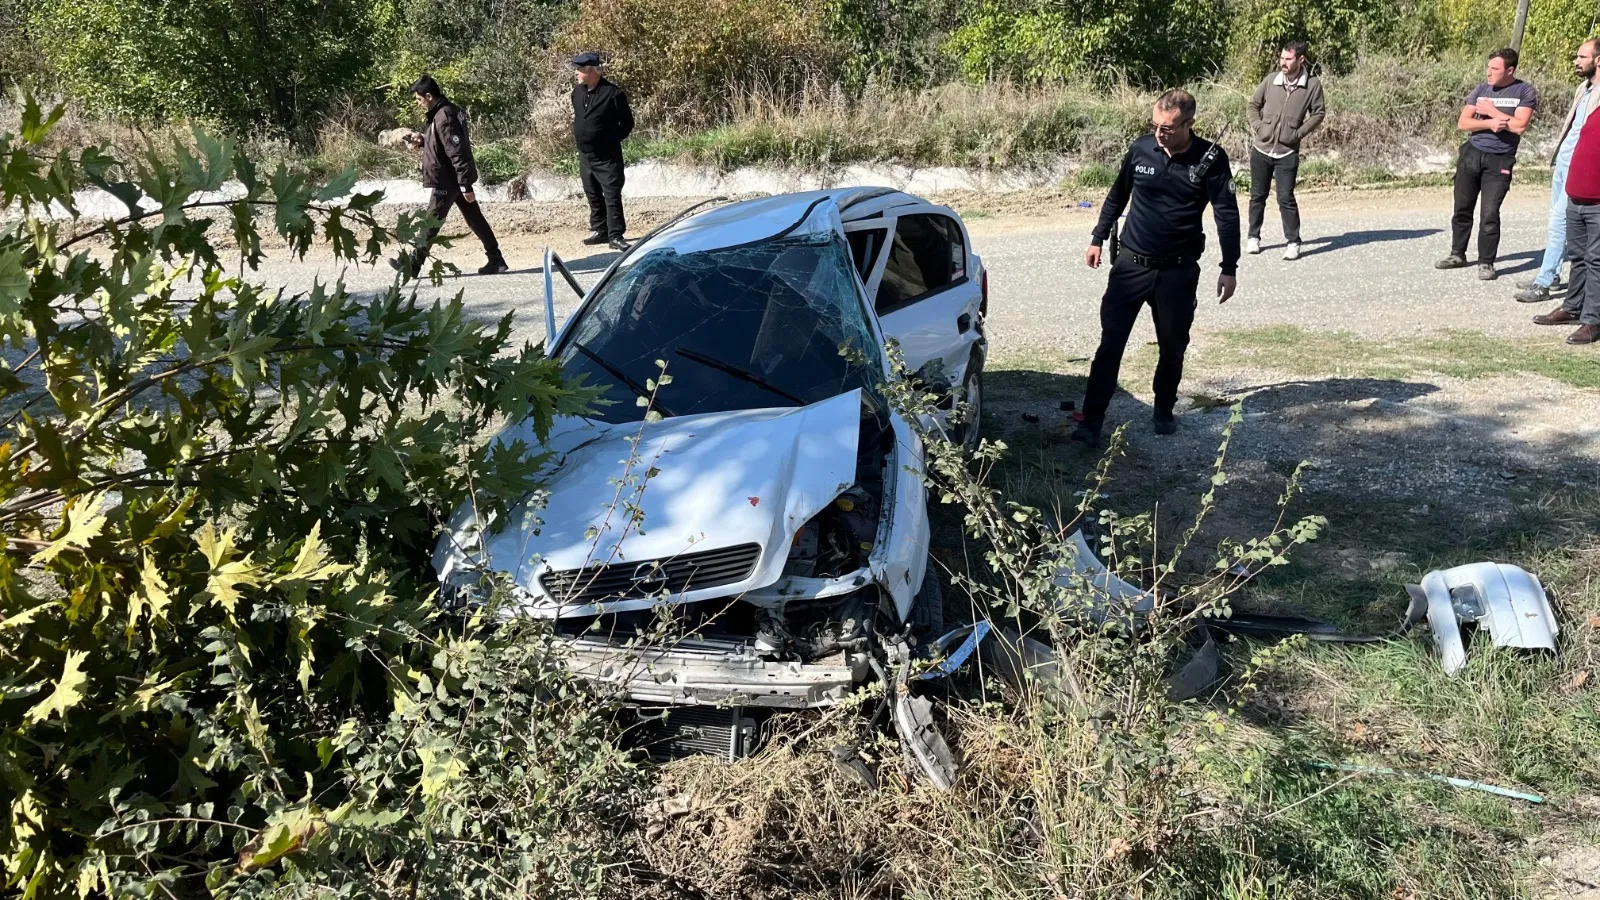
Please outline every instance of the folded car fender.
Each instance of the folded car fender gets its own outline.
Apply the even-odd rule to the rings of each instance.
[[[930,537],[926,491],[923,481],[923,460],[921,444],[900,416],[894,414],[892,421],[896,441],[893,459],[888,466],[883,503],[892,513],[881,518],[877,539],[869,558],[869,567],[875,579],[891,597],[901,621],[906,621],[925,574]]]

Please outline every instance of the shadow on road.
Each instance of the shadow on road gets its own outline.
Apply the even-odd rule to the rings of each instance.
[[[1376,243],[1410,240],[1428,237],[1441,233],[1443,228],[1430,229],[1384,229],[1350,232],[1341,235],[1319,238],[1303,241],[1302,258]]]
[[[538,274],[542,271],[542,267],[536,266],[518,269],[512,269],[494,276],[487,275],[483,275],[473,270],[463,270],[453,277],[460,278],[490,278],[502,276],[512,276]]]
[[[615,251],[606,251],[571,260],[564,260],[565,264],[569,270],[575,273],[586,273],[602,271],[618,258],[621,254]]]
[[[1513,275],[1536,270],[1542,264],[1544,253],[1543,249],[1534,251],[1527,251],[1500,257],[1497,261],[1497,269],[1500,276]]]

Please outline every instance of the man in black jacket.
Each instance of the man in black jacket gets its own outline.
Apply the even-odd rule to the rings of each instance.
[[[1177,430],[1174,408],[1197,302],[1201,258],[1205,245],[1202,217],[1206,205],[1212,206],[1222,256],[1216,292],[1219,302],[1226,302],[1237,289],[1236,271],[1240,253],[1240,222],[1227,155],[1219,146],[1193,135],[1196,100],[1187,91],[1171,90],[1159,98],[1152,113],[1152,132],[1134,141],[1123,160],[1118,178],[1107,196],[1085,257],[1091,269],[1101,266],[1102,247],[1125,208],[1129,214],[1100,308],[1101,340],[1090,370],[1081,423],[1070,438],[1092,445],[1098,443],[1107,410],[1116,388],[1123,353],[1141,307],[1150,305],[1160,352],[1153,382],[1154,403],[1153,427],[1156,434],[1171,435]]]
[[[428,212],[439,223],[428,230],[421,244],[408,255],[392,261],[391,266],[411,277],[418,275],[444,220],[453,206],[459,207],[464,220],[482,243],[488,262],[478,270],[480,274],[500,274],[509,270],[496,239],[478,203],[473,189],[478,177],[465,118],[461,110],[448,100],[435,80],[425,73],[410,87],[419,106],[426,111],[422,133],[407,139],[412,146],[421,150],[421,172],[423,185],[431,189]]]
[[[572,95],[574,122],[573,128],[583,188],[589,204],[591,233],[582,243],[590,245],[607,244],[615,250],[627,250],[626,229],[621,197],[625,178],[621,142],[632,132],[634,121],[626,92],[600,75],[600,57],[595,52],[584,52],[570,60],[575,70],[575,83]]]

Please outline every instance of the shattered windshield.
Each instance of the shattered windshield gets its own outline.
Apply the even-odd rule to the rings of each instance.
[[[635,403],[661,371],[655,361],[664,360],[672,381],[658,393],[656,408],[666,416],[812,404],[858,387],[871,388],[882,378],[878,347],[871,335],[845,242],[832,232],[682,254],[668,248],[648,252],[619,270],[573,324],[558,356],[569,375],[585,375],[587,384],[605,387],[610,405],[598,407],[594,416],[609,422],[639,421],[646,411]],[[842,356],[841,345],[857,351]]]

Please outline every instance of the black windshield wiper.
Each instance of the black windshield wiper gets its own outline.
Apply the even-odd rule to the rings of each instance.
[[[799,406],[807,405],[806,401],[756,374],[732,364],[701,354],[695,351],[678,348],[674,352],[682,357],[721,371],[787,399]]]
[[[574,340],[573,347],[630,389],[639,397],[651,400],[651,392],[643,385],[639,383],[580,342]],[[658,402],[654,402],[652,408],[663,416],[670,417],[675,415]]]

